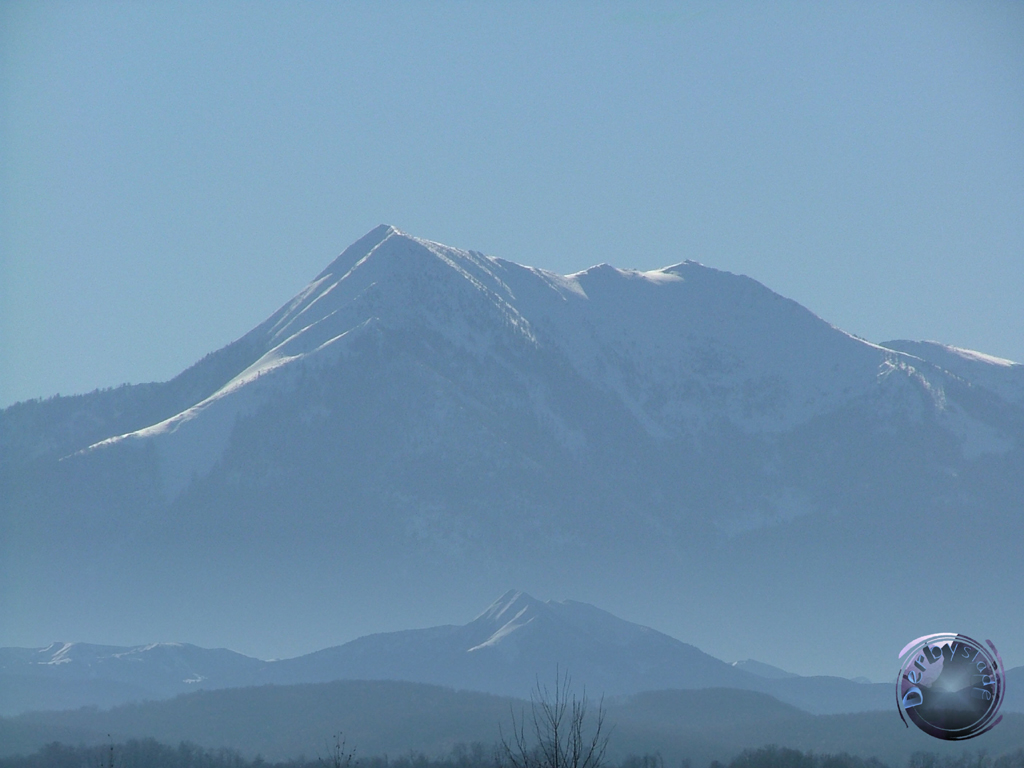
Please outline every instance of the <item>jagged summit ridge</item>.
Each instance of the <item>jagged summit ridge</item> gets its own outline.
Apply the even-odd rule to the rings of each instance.
[[[661,439],[698,432],[720,416],[746,428],[785,430],[874,387],[881,372],[902,354],[853,338],[749,278],[715,270],[690,260],[647,273],[603,264],[566,277],[414,237],[382,224],[348,248],[299,294],[241,340],[259,353],[210,396],[165,421],[96,443],[95,448],[131,440],[156,440],[166,485],[172,496],[209,471],[226,447],[236,420],[258,410],[273,394],[293,388],[302,371],[336,364],[361,340],[385,334],[427,334],[455,354],[492,359],[509,368],[532,350],[560,357],[583,379],[616,399],[648,435]],[[560,420],[539,401],[540,416],[557,425]],[[566,427],[557,427],[569,443],[579,443]]]

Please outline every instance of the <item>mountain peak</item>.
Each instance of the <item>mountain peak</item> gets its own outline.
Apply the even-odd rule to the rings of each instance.
[[[312,281],[304,293],[317,286],[329,287],[346,276],[361,262],[390,240],[401,241],[407,246],[419,246],[431,252],[436,247],[451,251],[455,250],[441,244],[413,236],[389,224],[380,224],[349,246]]]
[[[341,278],[362,258],[380,244],[393,235],[401,233],[395,227],[385,224],[381,224],[350,245],[314,279],[314,283],[321,281],[325,277]]]
[[[767,679],[780,679],[795,678],[800,676],[775,666],[752,659],[743,660],[734,662],[730,665],[735,668],[758,676]]]
[[[525,611],[534,612],[543,608],[545,604],[520,590],[510,589],[495,601],[482,613],[473,622],[493,622],[504,624],[521,616]]]

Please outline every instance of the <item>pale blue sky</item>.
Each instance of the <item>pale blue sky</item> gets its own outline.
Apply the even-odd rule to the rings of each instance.
[[[6,2],[0,5],[0,402],[166,378],[239,336],[297,292],[344,247],[377,224],[565,273],[606,261],[621,267],[653,268],[689,258],[754,277],[848,331],[875,341],[897,338],[934,339],[1024,361],[1024,2],[868,2],[843,3],[285,3]]]

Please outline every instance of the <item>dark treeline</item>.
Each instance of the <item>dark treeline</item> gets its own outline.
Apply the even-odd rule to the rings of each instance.
[[[249,760],[236,751],[227,749],[209,749],[186,743],[173,747],[149,738],[102,746],[70,746],[55,742],[30,755],[0,758],[0,768],[325,768],[493,768],[502,768],[498,752],[481,744],[458,745],[445,757],[430,758],[421,753],[397,757],[379,756],[357,759],[352,753],[336,748],[325,747],[324,755],[272,763],[257,757]],[[875,758],[863,758],[846,754],[817,754],[772,746],[746,750],[726,764],[714,760],[707,768],[892,768]],[[943,756],[927,752],[913,753],[905,768],[1024,768],[1024,749],[994,757],[983,751]],[[618,763],[608,762],[605,768],[696,768],[686,759],[678,766],[667,766],[660,755],[630,756]]]

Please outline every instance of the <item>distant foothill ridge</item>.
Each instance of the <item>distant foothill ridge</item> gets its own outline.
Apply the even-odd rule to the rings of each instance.
[[[510,589],[468,624],[376,634],[296,658],[266,662],[223,649],[207,649],[184,643],[155,643],[132,648],[58,642],[42,649],[0,648],[0,716],[42,709],[69,709],[85,706],[111,706],[133,700],[158,700],[193,691],[275,684],[321,683],[339,680],[397,680],[441,685],[451,688],[527,698],[538,682],[560,669],[569,673],[580,687],[611,698],[650,690],[728,688],[759,691],[815,714],[891,708],[891,685],[865,686],[835,677],[802,677],[753,660],[729,665],[694,647],[655,630],[616,617],[591,605],[574,601],[540,601],[523,592]]]

